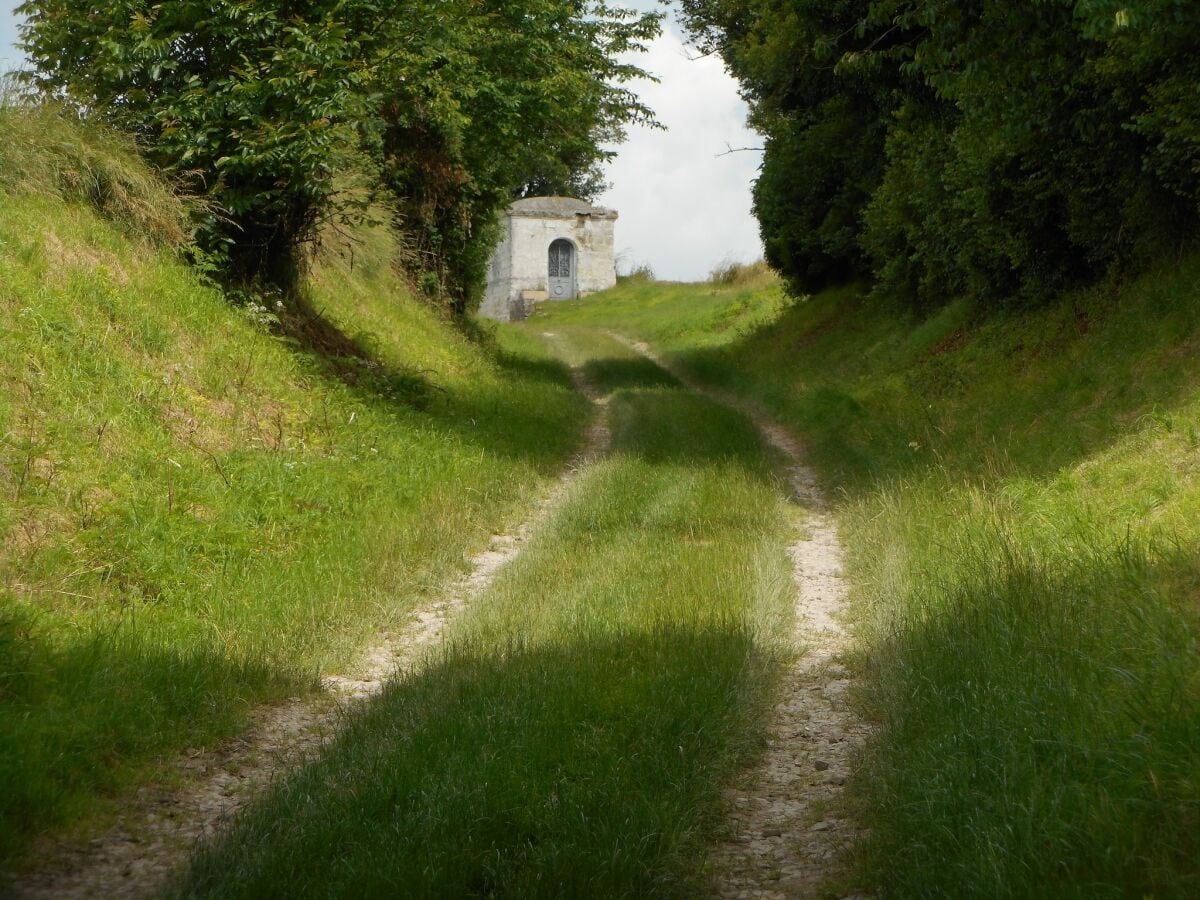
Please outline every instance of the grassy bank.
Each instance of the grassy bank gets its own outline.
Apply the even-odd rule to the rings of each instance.
[[[493,354],[470,342],[408,292],[389,268],[395,249],[384,232],[364,232],[354,246],[332,244],[319,256],[307,295],[325,319],[291,317],[283,337],[270,299],[237,308],[178,262],[172,249],[183,237],[184,211],[120,143],[43,112],[0,109],[0,661],[0,857],[14,862],[33,836],[67,824],[85,836],[132,784],[183,748],[206,746],[241,727],[249,707],[315,689],[318,674],[345,671],[376,634],[403,622],[408,608],[456,574],[493,531],[518,517],[578,444],[586,409],[559,367],[528,355],[518,334]]]
[[[759,402],[806,437],[812,459],[837,491],[861,641],[862,707],[881,726],[853,785],[870,836],[858,859],[861,874],[895,896],[1190,896],[1200,889],[1200,608],[1200,477],[1199,258],[1192,257],[1125,284],[1076,293],[1045,309],[983,319],[959,303],[923,320],[866,300],[852,287],[788,304],[776,285],[662,285],[630,282],[599,298],[554,307],[533,324],[548,328],[571,322],[610,327],[650,341],[691,374]]]
[[[682,390],[667,374],[609,339],[565,328],[553,344],[572,359],[589,360],[589,378],[611,397],[612,454],[576,481],[546,527],[453,628],[448,644],[417,675],[396,684],[353,721],[319,762],[290,778],[197,860],[183,893],[188,896],[259,896],[286,882],[290,896],[600,896],[691,895],[704,884],[704,843],[720,824],[721,789],[753,749],[759,718],[788,633],[791,585],[785,550],[789,526],[768,453],[746,419]]]

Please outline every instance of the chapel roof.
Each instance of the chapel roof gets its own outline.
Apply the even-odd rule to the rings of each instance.
[[[514,202],[509,208],[509,214],[517,216],[548,218],[568,218],[580,215],[608,218],[616,218],[617,212],[593,205],[585,201],[568,197],[548,196],[523,198]]]

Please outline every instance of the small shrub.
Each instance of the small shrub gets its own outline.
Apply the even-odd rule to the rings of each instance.
[[[778,276],[763,259],[750,263],[724,261],[716,266],[710,273],[709,282],[714,285],[729,286],[755,285],[776,280]]]
[[[655,273],[652,267],[646,263],[641,263],[631,268],[627,274],[618,276],[618,281],[622,283],[653,283],[657,281]]]

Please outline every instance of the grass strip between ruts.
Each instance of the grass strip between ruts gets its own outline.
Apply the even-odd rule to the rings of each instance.
[[[575,358],[592,357],[588,376],[602,391],[611,391],[612,454],[582,476],[551,520],[454,629],[446,648],[413,676],[399,681],[348,726],[320,760],[284,782],[196,860],[184,895],[261,896],[286,883],[289,896],[377,895],[396,891],[408,896],[607,896],[686,895],[703,880],[700,854],[719,821],[722,788],[755,747],[771,681],[784,654],[792,590],[787,554],[788,518],[769,456],[752,425],[739,415],[685,391],[659,369],[605,338],[574,331],[566,339]]]

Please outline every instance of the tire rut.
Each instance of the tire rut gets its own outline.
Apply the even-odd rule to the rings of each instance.
[[[532,516],[511,533],[493,535],[488,548],[472,558],[469,572],[450,586],[439,599],[413,610],[406,628],[364,653],[354,675],[322,678],[323,693],[313,698],[297,698],[253,712],[251,727],[215,750],[184,754],[174,763],[174,774],[183,787],[144,786],[111,829],[83,846],[53,840],[34,850],[37,866],[17,875],[0,893],[13,898],[138,898],[159,895],[185,866],[193,846],[215,834],[281,775],[311,758],[336,734],[340,717],[380,692],[388,680],[419,668],[441,640],[450,621],[489,586],[499,570],[519,555],[531,537],[556,508],[579,475],[607,452],[610,439],[606,405],[578,366],[571,369],[572,382],[595,406],[582,448],[573,457],[551,490],[539,502]]]
[[[843,791],[855,754],[871,732],[869,726],[852,715],[848,696],[852,679],[841,658],[852,646],[851,636],[842,623],[848,589],[842,573],[842,549],[836,526],[814,471],[805,464],[801,443],[788,431],[736,397],[698,383],[655,354],[648,345],[611,332],[611,336],[669,372],[689,389],[745,414],[786,459],[790,499],[806,511],[802,535],[790,547],[796,591],[794,642],[803,652],[784,675],[768,726],[766,751],[754,770],[725,794],[730,806],[727,836],[712,849],[710,857],[717,897],[741,900],[822,897],[843,873],[841,858],[861,832],[844,813]]]

